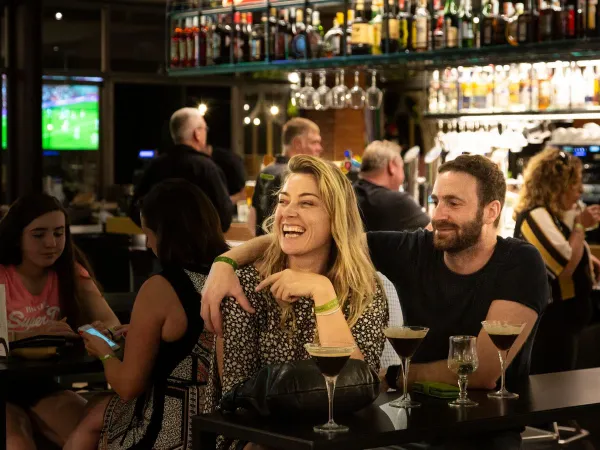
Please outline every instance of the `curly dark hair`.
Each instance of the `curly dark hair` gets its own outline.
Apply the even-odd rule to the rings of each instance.
[[[454,160],[444,163],[439,169],[439,173],[452,172],[466,173],[476,178],[479,204],[481,209],[493,201],[499,201],[502,209],[504,205],[506,193],[506,185],[505,176],[495,163],[488,158],[480,155],[460,155]],[[500,219],[500,215],[493,225],[498,226]]]

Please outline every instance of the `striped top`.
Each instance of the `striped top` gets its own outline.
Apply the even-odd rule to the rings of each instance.
[[[561,276],[572,255],[572,250],[568,240],[574,224],[573,217],[566,215],[562,220],[554,216],[544,207],[538,207],[521,213],[517,217],[515,231],[515,237],[525,240],[535,246],[541,254],[546,266],[548,276],[552,289],[553,301],[564,300],[582,296],[588,297],[591,293],[593,268],[591,264],[589,247],[585,243],[586,251],[571,277]]]

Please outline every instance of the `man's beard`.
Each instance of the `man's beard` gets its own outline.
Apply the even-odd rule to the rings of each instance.
[[[434,246],[437,250],[441,250],[450,253],[457,253],[475,246],[478,242],[482,233],[483,219],[483,208],[479,208],[475,219],[460,226],[448,221],[432,221],[432,225],[434,230]],[[441,238],[436,231],[438,228],[449,229],[454,229],[448,237]]]

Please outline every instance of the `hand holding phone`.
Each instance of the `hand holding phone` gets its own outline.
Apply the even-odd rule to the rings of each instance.
[[[118,350],[120,347],[119,345],[107,337],[95,328],[90,325],[85,325],[78,328],[79,334],[87,333],[94,336],[98,337],[105,341],[110,347],[114,351]]]

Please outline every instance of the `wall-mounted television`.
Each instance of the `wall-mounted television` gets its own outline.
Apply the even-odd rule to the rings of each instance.
[[[68,151],[79,150],[99,150],[99,86],[91,84],[48,84],[44,83],[42,89],[42,150]],[[5,84],[3,81],[2,110],[2,149],[7,147],[7,109]]]

